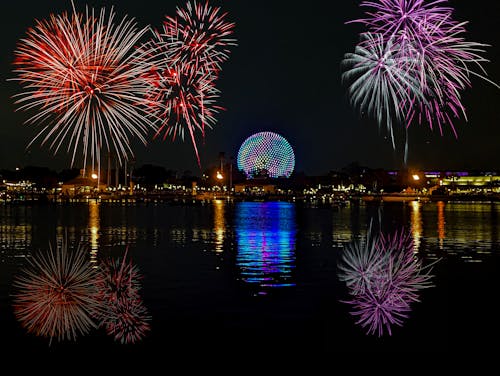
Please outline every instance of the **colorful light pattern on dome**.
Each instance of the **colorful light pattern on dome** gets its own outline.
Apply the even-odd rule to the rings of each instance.
[[[244,171],[247,177],[253,177],[260,174],[267,173],[268,176],[273,178],[284,177],[290,177],[295,167],[295,157],[293,149],[287,140],[278,134],[271,132],[261,132],[251,136],[245,140],[239,150],[237,159],[238,169]]]

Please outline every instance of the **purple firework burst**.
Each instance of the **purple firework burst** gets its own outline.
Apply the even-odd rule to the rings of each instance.
[[[363,37],[355,50],[377,50],[390,52],[379,57],[380,64],[367,65],[365,57],[361,53],[347,54],[342,64],[345,68],[344,79],[350,84],[349,93],[354,104],[360,107],[361,111],[375,117],[380,125],[386,124],[394,144],[391,115],[395,115],[397,121],[403,120],[408,128],[413,122],[427,123],[432,130],[436,125],[443,135],[443,125],[449,125],[456,137],[457,135],[454,125],[455,119],[462,117],[467,120],[465,108],[462,102],[461,94],[463,90],[472,86],[471,76],[479,77],[498,87],[495,83],[488,79],[482,64],[488,61],[482,56],[487,45],[466,40],[465,35],[467,22],[459,22],[453,19],[453,8],[446,6],[447,0],[426,1],[422,0],[380,0],[376,1],[362,1],[361,6],[366,10],[365,17],[350,22],[361,23],[367,27],[368,33],[377,36],[372,38]],[[358,72],[363,69],[367,73],[365,81],[359,81]],[[399,75],[392,76],[391,71],[400,71]],[[387,72],[384,76],[378,72],[383,69]],[[405,84],[401,80],[401,76],[405,77]]]
[[[391,325],[402,326],[404,319],[408,318],[412,302],[419,302],[419,291],[432,286],[430,273],[432,265],[424,267],[414,254],[414,246],[412,237],[408,232],[400,231],[390,235],[368,236],[365,242],[354,242],[348,246],[342,256],[339,266],[339,280],[346,282],[351,299],[344,301],[354,309],[350,313],[358,319],[356,323],[367,329],[367,333],[381,336],[386,332],[391,335]]]

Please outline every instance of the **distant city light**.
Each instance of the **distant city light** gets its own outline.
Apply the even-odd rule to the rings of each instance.
[[[261,132],[251,136],[245,140],[238,152],[237,161],[238,169],[244,171],[247,177],[253,177],[261,173],[273,178],[284,177],[290,177],[295,167],[295,156],[292,147],[286,139],[278,134],[271,132]]]

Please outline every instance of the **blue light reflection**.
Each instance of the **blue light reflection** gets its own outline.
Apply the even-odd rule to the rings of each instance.
[[[296,228],[295,211],[295,204],[280,202],[241,202],[236,204],[235,221],[235,228],[237,244],[237,254],[236,263],[243,281],[261,287],[267,287],[276,288],[294,286],[293,271],[295,267]]]

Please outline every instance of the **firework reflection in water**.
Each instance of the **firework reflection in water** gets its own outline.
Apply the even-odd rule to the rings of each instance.
[[[101,263],[97,285],[98,289],[98,299],[102,308],[96,314],[96,318],[99,322],[101,327],[104,327],[108,335],[113,336],[115,340],[125,344],[135,343],[143,339],[146,333],[150,331],[150,317],[140,295],[141,284],[140,281],[141,277],[138,267],[127,260],[128,249],[123,258],[115,259],[107,259]]]
[[[24,267],[14,281],[15,292],[13,305],[15,317],[28,332],[40,336],[49,338],[51,344],[53,337],[59,340],[75,340],[78,335],[84,335],[96,326],[91,313],[98,309],[99,303],[96,297],[96,271],[92,268],[88,258],[89,253],[86,247],[78,245],[74,251],[69,251],[67,241],[57,243],[55,250],[51,244],[49,251],[45,253],[40,252],[27,260],[28,265]]]
[[[432,287],[431,278],[431,265],[423,267],[421,262],[414,253],[413,239],[409,233],[403,230],[389,235],[382,234],[371,236],[371,228],[365,241],[357,241],[350,244],[343,253],[339,265],[339,279],[346,283],[351,298],[345,302],[352,307],[351,314],[357,318],[356,323],[367,329],[367,334],[376,334],[380,337],[386,333],[392,334],[391,325],[402,326],[405,319],[409,317],[412,303],[419,302],[419,293],[422,289]]]

